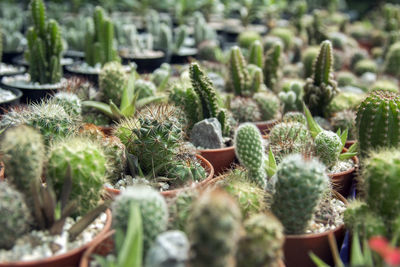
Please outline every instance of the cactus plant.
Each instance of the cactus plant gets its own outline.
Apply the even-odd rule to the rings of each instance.
[[[86,21],[85,48],[85,62],[91,66],[95,66],[97,64],[103,65],[108,62],[113,61],[119,61],[120,59],[116,50],[114,47],[114,27],[112,22],[107,16],[104,10],[99,5],[94,9],[93,18]]]
[[[398,68],[397,68],[400,57],[400,42],[396,42],[390,46],[389,50],[385,58],[384,67],[384,69],[385,73],[390,74],[395,76],[399,76],[400,74],[400,72]]]
[[[271,208],[272,211],[282,223],[287,234],[302,234],[306,229],[316,208],[323,196],[330,188],[329,178],[325,172],[325,166],[317,160],[313,158],[307,159],[299,154],[294,154],[284,157],[278,167],[276,174],[275,192],[273,196],[273,200]]]
[[[374,60],[368,59],[362,59],[357,62],[354,67],[354,72],[359,76],[367,72],[376,73],[377,73],[378,69],[377,65]]]
[[[135,89],[138,93],[138,99],[142,99],[148,97],[154,96],[156,92],[157,89],[154,83],[150,81],[141,79],[139,79],[135,81]]]
[[[190,254],[191,252],[190,266],[197,267],[211,266],[220,267],[231,267],[235,266],[235,256],[241,233],[241,216],[240,211],[235,202],[227,193],[219,190],[204,192],[194,204],[190,214],[187,229],[188,236],[191,241]]]
[[[103,101],[107,102],[111,99],[115,104],[119,105],[121,101],[121,96],[126,84],[125,84],[128,76],[123,66],[118,62],[113,61],[105,64],[101,70],[99,76],[99,87],[102,94]]]
[[[357,116],[356,120],[358,139],[360,151],[362,156],[366,155],[368,151],[380,147],[385,147],[398,146],[400,133],[399,130],[399,120],[398,115],[399,111],[400,97],[398,93],[382,90],[378,90],[369,94],[360,105],[357,111]]]
[[[312,114],[316,116],[323,116],[325,110],[327,105],[331,102],[333,98],[339,91],[336,83],[333,79],[332,67],[333,63],[332,47],[330,41],[324,41],[321,45],[320,51],[318,56],[314,63],[313,75],[312,78],[308,78],[304,87],[304,101],[311,111]]]
[[[300,83],[296,82],[292,82],[287,90],[285,90],[285,89],[278,94],[279,98],[283,104],[284,105],[283,112],[284,113],[286,113],[290,111],[301,111],[302,107],[303,91],[303,89]]]
[[[235,133],[234,143],[236,155],[240,162],[242,164],[247,168],[249,172],[249,176],[250,180],[254,182],[263,189],[266,184],[266,174],[263,165],[266,157],[264,153],[262,136],[257,127],[253,124],[249,123],[246,123],[239,126]]]
[[[279,78],[279,70],[281,62],[281,49],[282,49],[279,43],[275,43],[267,52],[265,58],[263,73],[264,75],[264,81],[267,87],[271,90],[275,92],[278,90],[277,85]]]
[[[32,222],[31,214],[26,204],[23,195],[19,192],[11,187],[10,185],[3,181],[0,181],[0,222],[2,226],[0,232],[1,237],[0,242],[0,249],[9,249],[13,247],[14,243],[18,238],[22,236],[30,230],[30,225]]]
[[[108,168],[107,159],[104,152],[99,144],[87,138],[81,137],[72,137],[60,141],[51,145],[49,149],[49,155],[47,169],[47,178],[53,183],[56,194],[60,195],[64,181],[65,175],[69,168],[72,175],[72,181],[71,198],[76,199],[79,205],[74,213],[76,217],[85,213],[96,207],[101,198],[101,191],[105,182],[107,181],[106,173]]]
[[[160,193],[150,187],[142,185],[130,186],[118,196],[116,198],[111,207],[113,214],[113,228],[126,233],[128,225],[129,210],[132,204],[139,206],[143,224],[143,251],[146,252],[151,246],[158,234],[166,230],[168,221],[168,211],[166,203],[164,199]]]
[[[249,64],[252,64],[257,66],[260,68],[262,68],[264,63],[263,55],[263,51],[264,49],[260,41],[258,40],[257,40],[253,42],[250,47],[248,59]]]
[[[275,119],[278,115],[279,113],[280,103],[279,99],[276,95],[271,92],[259,92],[255,94],[254,93],[253,98],[257,104],[261,114],[261,120],[265,121]],[[257,120],[252,120],[255,121]]]
[[[15,188],[26,195],[30,195],[31,185],[34,181],[40,181],[43,169],[45,150],[42,136],[39,132],[32,128],[24,125],[21,125],[7,130],[1,142],[1,152],[3,155],[2,159],[6,167],[6,173],[8,181],[16,187]]]
[[[259,33],[252,31],[244,31],[240,33],[237,40],[238,43],[241,48],[249,49],[251,47],[252,43],[258,40],[259,42],[261,39],[261,35],[260,37]]]
[[[239,122],[249,122],[260,121],[261,119],[261,113],[259,107],[254,99],[250,98],[242,97],[235,97],[230,103],[230,109],[234,118]]]
[[[355,111],[349,110],[344,110],[334,114],[334,115],[331,119],[331,123],[335,131],[341,130],[341,132],[346,131],[344,130],[348,129],[348,137],[351,141],[352,140],[356,139],[356,126],[355,128],[356,120],[356,115]]]
[[[279,37],[282,41],[284,45],[284,47],[281,47],[286,51],[290,50],[293,46],[294,42],[294,37],[293,39],[294,34],[293,33],[289,28],[277,27],[273,29],[271,29],[273,30],[269,33],[273,36]]]
[[[28,29],[26,36],[28,43],[28,48],[25,55],[30,67],[29,68],[30,77],[32,82],[37,82],[41,84],[52,84],[60,82],[62,77],[61,56],[63,50],[63,46],[58,23],[54,20],[46,21],[45,8],[43,0],[32,0],[30,5],[32,20],[34,25]]]
[[[213,41],[217,39],[216,33],[207,23],[202,13],[200,12],[195,12],[194,17],[194,35],[195,43],[197,47],[202,43],[206,41]]]
[[[244,222],[245,235],[240,239],[237,257],[237,267],[254,266],[267,266],[276,267],[280,266],[280,261],[283,257],[283,253],[282,249],[284,241],[283,227],[279,220],[273,215],[269,213],[260,213],[252,216]]]
[[[282,121],[287,123],[294,122],[298,122],[302,124],[306,125],[307,121],[306,122],[306,118],[303,113],[299,112],[288,112],[283,116]]]
[[[306,48],[302,55],[302,60],[304,72],[303,75],[304,78],[308,78],[312,76],[313,72],[313,68],[314,62],[317,57],[319,52],[319,48],[316,46],[311,46],[307,48]]]
[[[81,115],[82,109],[82,105],[81,101],[77,95],[73,93],[67,92],[57,92],[52,99],[56,104],[62,106],[67,114],[73,117],[74,116],[78,117]]]

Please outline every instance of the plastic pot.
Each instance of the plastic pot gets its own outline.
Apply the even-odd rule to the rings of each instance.
[[[78,266],[82,257],[84,253],[89,247],[103,239],[105,235],[109,232],[111,225],[112,219],[111,210],[106,210],[107,218],[104,228],[93,240],[82,246],[74,249],[65,253],[47,258],[40,260],[28,261],[24,261],[8,263],[0,263],[0,267],[56,267],[54,266],[61,267],[67,267]]]
[[[17,98],[13,99],[3,102],[0,103],[0,114],[3,114],[5,110],[12,106],[17,105],[20,103],[20,100],[23,94],[21,91],[15,88],[8,88],[7,90],[11,91],[16,97]]]
[[[208,173],[208,176],[203,181],[196,183],[192,183],[191,185],[187,186],[191,188],[201,187],[204,186],[208,184],[208,182],[212,180],[214,176],[214,169],[211,163],[203,157],[200,155],[196,155],[197,158],[201,161],[201,165],[205,168]],[[172,197],[176,196],[179,192],[185,189],[187,189],[187,187],[181,187],[183,188],[179,188],[160,192],[164,197]],[[107,190],[108,196],[109,198],[113,198],[114,196],[119,195],[121,191],[118,189],[111,188],[105,187],[106,192]]]
[[[198,52],[196,48],[183,47],[179,52],[180,53],[176,53],[172,54],[170,61],[171,64],[185,64],[190,62],[190,58],[195,58]]]
[[[160,67],[162,63],[166,62],[167,57],[165,53],[161,51],[155,51],[158,53],[154,56],[150,57],[143,57],[124,55],[121,54],[123,64],[128,64],[132,62],[134,62],[137,66],[137,71],[140,73],[149,73]]]

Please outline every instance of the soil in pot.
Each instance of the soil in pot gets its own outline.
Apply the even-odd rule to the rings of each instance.
[[[274,120],[270,120],[261,122],[256,122],[254,123],[260,131],[262,135],[266,135],[269,134],[269,133],[274,126],[280,122],[280,120],[276,119],[272,119]]]
[[[22,93],[20,90],[13,88],[11,88],[7,90],[3,89],[0,86],[0,114],[3,114],[5,110],[6,110],[12,106],[17,105],[18,105],[23,94]]]

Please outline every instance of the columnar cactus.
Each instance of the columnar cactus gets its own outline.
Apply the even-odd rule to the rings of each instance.
[[[190,266],[197,267],[213,266],[216,267],[231,267],[235,266],[235,256],[241,233],[241,216],[240,211],[235,202],[227,193],[217,190],[204,192],[193,205],[187,226],[187,232],[191,245],[190,254],[191,252]]]
[[[277,84],[279,79],[279,75],[281,60],[281,52],[282,48],[280,44],[276,43],[267,51],[265,59],[263,72],[264,76],[264,82],[267,87],[271,90],[277,92]]]
[[[79,204],[74,214],[77,216],[84,214],[92,209],[97,205],[101,198],[101,193],[103,186],[107,181],[106,173],[108,165],[106,157],[104,152],[99,144],[87,138],[81,137],[74,137],[65,139],[51,145],[49,149],[49,155],[47,169],[47,179],[53,183],[57,196],[61,193],[62,187],[67,173],[70,169],[72,180],[71,199],[77,200]]]
[[[62,77],[61,56],[63,50],[63,46],[58,23],[54,20],[46,21],[45,8],[43,0],[32,0],[30,4],[31,13],[33,24],[33,26],[28,29],[26,36],[28,43],[28,48],[25,55],[29,64],[29,71],[32,82],[37,82],[41,84],[52,84],[60,82]]]
[[[258,40],[257,40],[253,42],[250,47],[249,56],[248,60],[249,64],[252,64],[258,66],[259,68],[263,68],[264,61],[263,56],[263,51],[264,49],[260,41]]]
[[[0,229],[0,233],[1,237],[0,242],[0,249],[9,249],[13,247],[15,241],[29,231],[32,220],[30,211],[25,203],[25,200],[22,194],[18,191],[12,188],[10,185],[3,181],[0,181],[0,222],[2,226]]]
[[[126,233],[127,229],[129,210],[132,204],[138,205],[141,213],[143,229],[143,248],[145,253],[151,246],[158,234],[162,233],[167,229],[168,217],[168,209],[165,200],[160,193],[148,186],[139,185],[129,187],[118,196],[116,198],[111,207],[113,214],[113,228],[117,230],[121,230]]]
[[[101,7],[97,6],[94,11],[93,15],[93,19],[89,19],[86,21],[85,48],[85,59],[86,63],[92,66],[99,64],[103,65],[108,62],[113,61],[119,61],[118,53],[114,46],[114,27],[112,22],[107,16],[105,12]]]
[[[360,105],[357,112],[356,124],[358,133],[358,139],[361,155],[365,155],[370,150],[380,147],[387,147],[398,146],[400,139],[400,132],[399,128],[400,120],[399,115],[400,97],[398,93],[382,90],[378,90],[369,94],[365,100]]]
[[[125,88],[127,79],[128,79],[128,75],[122,65],[118,62],[112,61],[114,62],[109,62],[104,65],[99,75],[99,87],[102,94],[103,101],[107,103],[111,100],[118,106],[119,106],[124,88]]]
[[[263,188],[266,186],[266,178],[267,176],[264,167],[264,161],[266,157],[264,152],[263,143],[262,137],[260,132],[254,124],[248,123],[243,124],[236,130],[234,139],[235,153],[241,164],[245,166],[249,172],[249,178],[259,186]]]
[[[388,74],[390,74],[398,77],[400,75],[400,71],[398,67],[398,66],[400,59],[400,42],[396,42],[390,46],[389,50],[386,56],[384,66],[384,71]]]
[[[309,47],[303,52],[302,57],[303,69],[304,71],[303,76],[304,78],[308,78],[312,76],[313,72],[313,68],[314,62],[317,57],[319,52],[319,48],[316,46],[312,46],[310,47]]]
[[[313,158],[306,159],[301,154],[291,154],[282,159],[282,161],[278,166],[276,174],[275,192],[273,196],[273,200],[271,208],[272,211],[284,225],[285,233],[290,234],[302,234],[306,229],[310,221],[317,206],[325,193],[330,189],[329,178],[325,172],[325,166],[317,160]]]
[[[339,91],[337,87],[336,81],[333,80],[333,75],[332,71],[333,61],[332,47],[330,41],[324,41],[321,45],[320,51],[318,56],[314,63],[313,75],[312,78],[308,78],[304,87],[304,101],[311,111],[314,116],[323,116],[326,108],[329,104],[333,98]]]
[[[267,213],[260,213],[252,216],[244,222],[245,235],[240,239],[237,257],[237,267],[256,266],[265,266],[278,267],[283,256],[283,247],[284,239],[283,226],[277,218],[271,214]]]

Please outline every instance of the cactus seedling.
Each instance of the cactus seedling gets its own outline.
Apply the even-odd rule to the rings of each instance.
[[[280,99],[284,106],[283,111],[283,113],[286,113],[290,111],[302,111],[303,95],[304,93],[301,84],[297,82],[292,82],[287,90],[281,91],[278,95]]]

